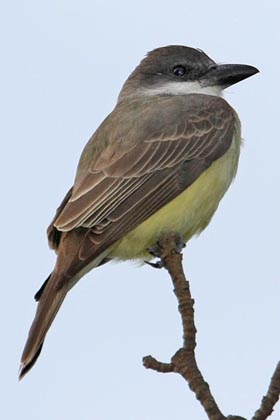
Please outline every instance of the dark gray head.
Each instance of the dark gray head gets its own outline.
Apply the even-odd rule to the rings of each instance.
[[[259,71],[253,66],[235,64],[221,65],[217,64],[201,50],[177,45],[158,48],[150,52],[139,64],[126,81],[120,93],[119,101],[129,97],[161,95],[173,95],[195,93],[200,93],[216,95],[221,95],[222,90],[229,86],[255,74]]]

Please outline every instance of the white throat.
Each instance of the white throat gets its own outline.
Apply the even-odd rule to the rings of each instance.
[[[137,91],[137,95],[144,96],[169,95],[177,95],[198,94],[203,94],[222,97],[222,88],[218,86],[209,86],[205,87],[201,85],[197,80],[193,82],[167,82],[162,85],[152,88],[141,88]]]

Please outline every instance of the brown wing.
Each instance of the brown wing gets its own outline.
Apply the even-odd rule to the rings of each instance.
[[[57,250],[59,244],[61,233],[61,232],[54,228],[53,229],[53,224],[64,208],[65,206],[68,202],[70,198],[72,193],[73,187],[71,187],[69,191],[67,193],[59,207],[57,208],[56,213],[48,229],[48,237],[49,243],[51,248]]]
[[[32,324],[22,357],[20,377],[24,376],[33,365],[39,356],[46,334],[67,293],[84,273],[91,264],[98,266],[107,256],[107,248],[177,196],[197,179],[203,171],[226,152],[231,144],[235,127],[234,111],[222,99],[203,95],[190,95],[186,97],[163,97],[137,100],[119,104],[101,126],[85,148],[80,161],[74,186],[68,193],[57,211],[55,218],[48,230],[50,245],[59,252],[55,268],[36,296],[39,301],[35,318]]]
[[[94,248],[85,246],[80,251],[80,258],[85,259],[94,257],[134,228],[178,195],[197,179],[203,171],[209,167],[211,163],[223,155],[230,146],[233,137],[235,126],[234,112],[224,100],[213,96],[199,95],[188,95],[188,101],[183,97],[160,97],[155,100],[142,100],[132,104],[132,110],[123,110],[120,104],[106,121],[106,128],[101,126],[86,148],[82,156],[71,196],[60,211],[49,229],[49,237],[54,248],[56,247],[58,234],[53,232],[66,232],[78,228],[84,228]],[[126,120],[122,120],[124,116],[130,121],[125,126]],[[99,144],[104,141],[103,150]],[[112,137],[107,136],[106,129]],[[127,130],[122,132],[127,125]],[[56,237],[56,243],[52,240]]]

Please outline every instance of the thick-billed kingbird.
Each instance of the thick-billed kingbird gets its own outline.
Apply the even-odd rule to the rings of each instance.
[[[186,243],[192,236],[199,233],[207,226],[236,173],[241,143],[240,123],[237,114],[221,96],[224,89],[259,72],[255,67],[237,64],[217,64],[200,50],[182,46],[169,46],[156,49],[146,56],[127,79],[120,93],[116,107],[100,126],[84,148],[79,163],[74,184],[61,203],[48,229],[49,246],[57,252],[56,264],[52,272],[35,296],[38,306],[22,356],[20,372],[21,379],[35,363],[41,351],[45,337],[67,293],[83,275],[93,268],[113,259],[123,260],[152,258],[148,251],[162,236],[171,233],[180,235]]]

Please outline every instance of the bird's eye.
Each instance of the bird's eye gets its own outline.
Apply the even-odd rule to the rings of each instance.
[[[173,72],[176,76],[180,77],[184,76],[186,72],[186,68],[182,65],[178,65],[173,68]]]

